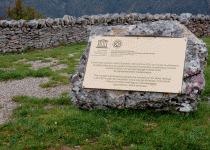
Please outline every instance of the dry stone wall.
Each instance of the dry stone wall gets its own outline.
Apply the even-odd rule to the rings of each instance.
[[[206,37],[210,37],[210,19],[209,15],[205,15],[199,14],[195,16],[189,13],[184,13],[179,16],[175,14],[157,14],[153,15],[149,13],[145,14],[133,13],[128,14],[124,13],[120,14],[117,13],[113,14],[109,14],[101,15],[103,14],[89,16],[85,15],[78,18],[66,15],[62,18],[58,18],[52,19],[51,18],[34,20],[27,22],[24,20],[17,20],[19,21],[11,20],[12,21],[2,20],[0,22],[0,53],[4,53],[14,51],[22,51],[29,46],[36,49],[44,48],[48,48],[60,45],[62,41],[69,44],[77,42],[87,41],[90,34],[91,28],[95,26],[102,26],[125,25],[129,25],[151,21],[153,22],[161,20],[175,20],[179,21],[183,24],[193,33],[198,37],[201,36]]]

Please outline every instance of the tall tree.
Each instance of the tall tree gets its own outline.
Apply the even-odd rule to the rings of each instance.
[[[18,20],[23,19],[25,14],[24,13],[24,5],[22,5],[22,0],[16,0],[15,5],[15,6],[12,10],[10,6],[10,5],[6,8],[9,8],[5,11],[7,11],[8,18],[9,17],[13,19]]]
[[[38,19],[37,18],[36,16],[37,12],[36,12],[34,7],[31,8],[29,5],[27,9],[26,8],[27,17],[26,15],[26,20]]]
[[[9,7],[8,5],[6,10],[7,16],[8,17],[12,19],[17,20],[23,19],[28,21],[34,19],[46,18],[45,17],[45,16],[39,12],[35,11],[35,7],[31,7],[29,6],[26,8],[25,9],[23,4],[22,6],[22,0],[16,0],[15,5],[15,6],[12,10],[9,4]],[[0,19],[4,17],[3,16],[1,17],[0,18]]]

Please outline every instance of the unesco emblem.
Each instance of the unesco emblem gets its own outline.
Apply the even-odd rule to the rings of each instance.
[[[108,40],[107,40],[101,39],[103,40],[98,40],[98,44],[96,48],[107,48],[107,46]]]
[[[122,41],[120,40],[115,40],[113,44],[114,47],[117,48],[121,47],[122,45]]]

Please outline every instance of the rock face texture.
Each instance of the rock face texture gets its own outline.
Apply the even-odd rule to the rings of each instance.
[[[207,63],[206,61],[208,55],[206,45],[202,40],[200,40],[193,34],[183,25],[179,22],[170,20],[170,21],[161,20],[161,21],[141,23],[140,24],[123,26],[123,25],[112,26],[98,27],[93,28],[90,34],[88,45],[80,60],[79,66],[75,72],[71,77],[69,81],[73,83],[73,90],[69,97],[72,97],[72,101],[77,104],[78,107],[85,110],[92,109],[106,109],[111,107],[120,108],[125,108],[144,109],[147,107],[153,108],[158,111],[164,110],[174,112],[188,112],[197,110],[197,99],[204,90],[205,85],[205,81],[203,72],[204,68]],[[179,37],[188,39],[186,50],[185,63],[182,86],[182,90],[180,94],[168,93],[147,92],[141,91],[122,91],[114,90],[94,89],[90,89],[82,88],[87,62],[88,60],[92,37],[93,36],[116,35],[114,36],[123,35],[138,35],[140,34],[147,35],[160,36]]]

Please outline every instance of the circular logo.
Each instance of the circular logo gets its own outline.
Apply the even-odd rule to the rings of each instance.
[[[114,47],[117,48],[121,47],[122,45],[122,41],[120,40],[115,40],[113,44]]]

